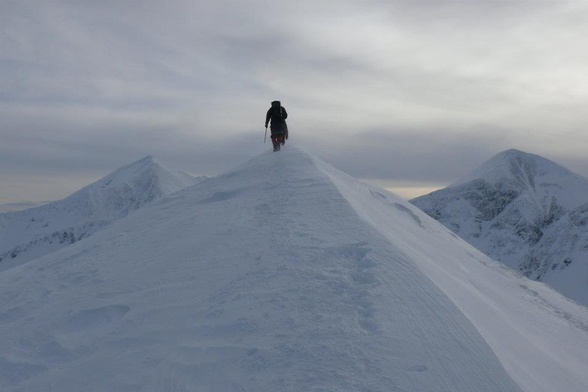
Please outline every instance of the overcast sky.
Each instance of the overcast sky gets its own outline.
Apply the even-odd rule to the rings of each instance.
[[[380,0],[241,0],[179,1],[147,0],[0,0],[0,203],[60,199],[120,167],[151,153],[160,162],[195,175],[217,175],[268,149],[263,143],[265,114],[272,100],[280,99],[288,111],[291,140],[349,174],[390,187],[408,197],[448,185],[499,152],[512,147],[547,157],[582,175],[588,177],[588,53],[585,42],[588,35],[588,1]]]

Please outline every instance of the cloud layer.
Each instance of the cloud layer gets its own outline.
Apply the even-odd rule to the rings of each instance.
[[[44,183],[69,183],[61,188],[64,197],[72,189],[148,153],[193,174],[217,174],[268,148],[262,144],[264,116],[271,100],[281,99],[290,114],[289,126],[294,140],[352,175],[380,181],[434,186],[449,183],[503,149],[516,148],[546,156],[588,176],[586,117],[588,55],[581,44],[588,33],[588,6],[582,2],[481,1],[403,1],[347,0],[281,2],[258,0],[244,2],[144,1],[9,1],[0,2],[0,86],[0,202],[47,200],[61,193]]]

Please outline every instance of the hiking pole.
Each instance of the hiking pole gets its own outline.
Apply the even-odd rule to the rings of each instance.
[[[264,143],[265,144],[266,143],[267,131],[268,128],[266,126],[265,130]]]

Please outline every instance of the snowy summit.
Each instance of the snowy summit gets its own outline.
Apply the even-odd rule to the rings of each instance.
[[[588,306],[588,180],[540,156],[515,150],[508,150],[495,156],[473,172],[449,187],[415,199],[411,202],[483,252],[534,279],[548,283],[567,296]]]
[[[22,211],[0,214],[0,270],[37,258],[89,236],[113,221],[121,218],[133,211],[156,200],[202,180],[194,178],[184,173],[166,168],[154,160],[150,155],[144,158],[117,170],[98,181],[83,188],[65,199],[42,206]]]
[[[363,184],[291,144],[278,153],[267,152],[226,173],[175,193],[116,221],[90,237],[48,255],[0,273],[0,388],[4,391],[215,391],[310,391],[585,392],[588,387],[588,311],[540,283],[526,279],[480,253],[412,205],[379,188]]]

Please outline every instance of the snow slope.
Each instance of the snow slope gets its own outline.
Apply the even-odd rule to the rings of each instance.
[[[92,234],[106,225],[151,202],[202,180],[194,178],[186,174],[168,169],[155,161],[150,155],[140,160],[119,169],[100,180],[83,188],[65,199],[38,207],[16,212],[0,214],[0,270],[8,268],[39,257],[75,242]]]
[[[49,203],[49,201],[45,202],[35,203],[37,202],[28,202],[24,202],[8,203],[4,204],[0,204],[0,213],[20,211],[40,206]]]
[[[508,150],[494,157],[473,172],[449,187],[415,199],[411,202],[442,223],[481,251],[532,278],[547,283],[570,298],[588,306],[588,180],[542,157],[515,150]]]
[[[487,258],[410,204],[381,189],[360,183],[290,144],[279,153],[264,153],[227,173],[178,192],[117,221],[92,236],[40,259],[0,272],[0,388],[4,391],[425,391],[557,391],[561,392],[584,391],[588,388],[588,310],[569,301],[541,283],[530,281]]]

